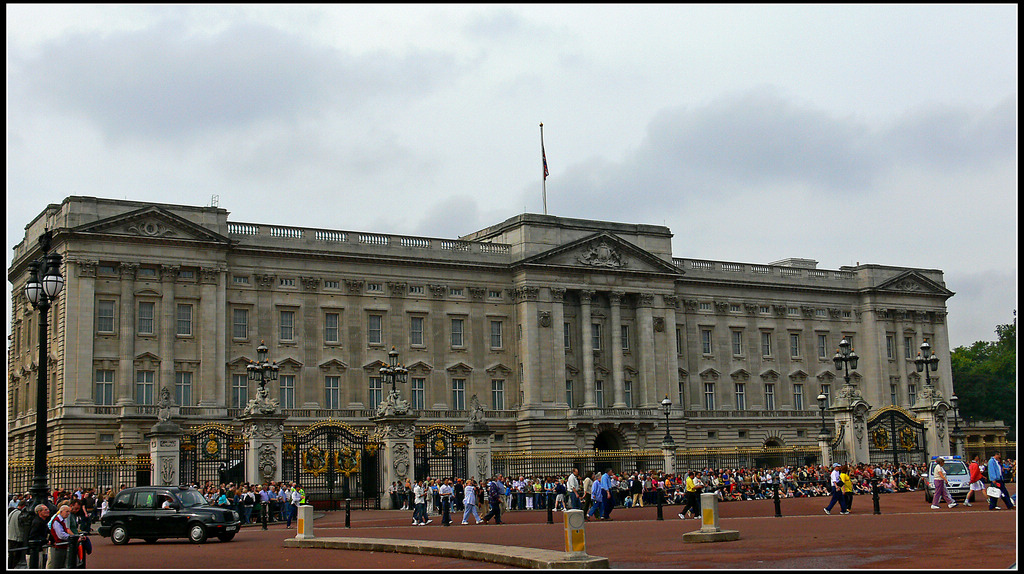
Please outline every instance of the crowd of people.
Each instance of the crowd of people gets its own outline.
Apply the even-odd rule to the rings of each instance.
[[[832,497],[824,512],[829,513],[837,502],[842,513],[849,512],[853,496],[872,493],[875,482],[880,493],[909,492],[924,488],[927,464],[862,464],[852,465],[703,469],[674,474],[659,471],[616,473],[610,469],[582,475],[577,468],[567,475],[506,477],[499,475],[478,481],[473,477],[430,478],[389,485],[391,508],[412,511],[413,525],[432,524],[431,515],[440,516],[442,525],[451,525],[462,512],[461,524],[486,524],[492,519],[500,525],[502,512],[583,509],[586,520],[610,520],[613,509],[661,504],[682,506],[681,520],[700,516],[700,494],[713,492],[721,502],[774,498],[777,489],[779,498]],[[33,506],[30,494],[10,497],[8,511],[9,569],[25,562],[27,541],[47,541],[39,563],[66,564],[69,537],[79,537],[79,564],[83,567],[92,547],[88,537],[112,503],[119,490],[109,489],[99,495],[94,487],[55,490],[47,503]],[[190,485],[204,495],[209,504],[236,510],[244,524],[284,521],[289,529],[297,516],[298,505],[306,503],[305,490],[295,482],[271,482],[259,484],[208,482]],[[972,490],[981,490],[980,481],[974,481],[975,473],[1015,482],[1016,462],[995,457],[979,472],[977,460],[972,466]],[[1002,490],[1008,508],[1012,504],[1003,482],[988,479]],[[990,508],[997,509],[998,498],[989,498]]]

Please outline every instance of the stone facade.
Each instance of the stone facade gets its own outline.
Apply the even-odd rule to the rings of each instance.
[[[669,430],[678,446],[815,445],[821,423],[815,398],[824,387],[835,394],[844,382],[831,360],[841,338],[850,336],[861,360],[851,379],[868,404],[910,406],[925,385],[911,361],[926,338],[941,360],[932,382],[941,397],[952,394],[945,303],[951,295],[939,270],[867,265],[820,271],[813,260],[789,259],[766,265],[674,258],[669,228],[525,214],[458,239],[439,239],[231,222],[225,209],[69,196],[30,221],[8,272],[14,296],[8,367],[8,457],[31,456],[37,357],[38,316],[23,296],[28,261],[38,256],[37,236],[51,229],[54,249],[64,257],[65,288],[50,313],[51,453],[66,456],[112,454],[119,440],[137,454],[148,450],[144,436],[156,421],[161,388],[172,390],[175,420],[184,426],[236,421],[256,391],[245,370],[263,340],[280,368],[280,379],[267,385],[290,429],[330,417],[367,429],[387,391],[377,373],[393,345],[410,374],[400,391],[422,423],[466,424],[472,395],[480,396],[494,449],[657,448],[665,432],[660,402],[667,394],[674,404]]]

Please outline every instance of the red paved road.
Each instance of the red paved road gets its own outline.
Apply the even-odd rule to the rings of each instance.
[[[683,544],[682,534],[699,528],[699,521],[677,519],[678,506],[664,506],[664,521],[656,521],[656,508],[614,510],[611,522],[589,522],[586,531],[588,553],[609,558],[612,568],[971,568],[1006,568],[1016,563],[1017,511],[988,511],[986,504],[931,511],[921,492],[881,495],[881,515],[873,515],[870,496],[857,496],[852,514],[825,516],[821,509],[827,498],[782,500],[783,517],[775,518],[773,501],[732,502],[720,504],[721,528],[740,531],[740,541],[710,544]],[[137,540],[122,548],[94,536],[95,550],[89,561],[89,568],[180,568],[184,569],[283,568],[291,569],[334,568],[414,568],[419,569],[499,567],[492,564],[443,558],[395,554],[314,549],[284,549],[280,542],[296,533],[274,524],[268,531],[246,526],[230,544],[213,541],[197,547],[185,541],[162,541],[151,545]],[[546,511],[506,513],[506,525],[461,526],[441,527],[437,515],[429,527],[411,527],[411,513],[398,511],[352,511],[352,528],[344,528],[344,512],[329,513],[315,521],[316,536],[347,536],[480,542],[562,550],[561,513],[554,513],[555,525],[546,524]]]

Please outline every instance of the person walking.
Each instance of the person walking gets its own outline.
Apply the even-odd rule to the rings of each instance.
[[[593,473],[584,478],[582,486],[582,496],[584,516],[587,521],[592,513],[590,512],[593,502],[592,496],[593,478]]]
[[[843,486],[843,494],[846,504],[846,511],[851,513],[854,494],[853,482],[850,475],[850,471],[848,465],[843,465],[840,470],[840,476]]]
[[[463,503],[465,508],[463,516],[462,524],[467,526],[469,516],[472,515],[475,519],[475,523],[479,524],[482,522],[477,509],[477,497],[475,481],[469,478],[464,489],[464,494]]]
[[[946,471],[944,469],[944,459],[940,457],[936,459],[936,464],[933,470],[933,483],[935,491],[932,502],[931,509],[939,509],[938,503],[940,499],[945,499],[948,503],[948,508],[954,508],[957,504],[948,491],[948,480]]]
[[[982,472],[980,466],[979,455],[975,455],[972,460],[969,466],[969,480],[970,484],[968,494],[964,502],[965,506],[971,507],[974,501],[975,491],[984,491],[985,489]]]
[[[603,518],[604,502],[604,490],[602,486],[602,481],[604,474],[595,472],[590,494],[591,496],[592,505],[589,512],[589,516],[596,516],[599,520]]]
[[[1015,506],[1012,501],[1006,488],[1003,476],[1003,471],[1000,453],[994,452],[988,463],[988,477],[992,488],[996,488],[1000,490],[1000,497],[995,497],[989,496],[989,510],[998,510],[1001,508],[997,504],[1001,497],[1006,504],[1008,509],[1015,510]]]
[[[423,526],[433,521],[428,520],[426,506],[430,492],[428,488],[424,486],[422,479],[418,479],[413,489],[414,499],[414,506],[413,525]]]
[[[569,496],[570,504],[573,509],[580,509],[581,503],[580,490],[579,471],[577,468],[573,468],[566,481],[566,486]]]
[[[678,515],[680,519],[687,519],[691,518],[689,514],[691,510],[694,511],[694,517],[696,517],[699,513],[695,499],[696,489],[694,475],[695,475],[694,471],[689,471],[686,478],[685,484],[684,503],[685,505],[682,511]]]
[[[841,465],[835,462],[830,476],[831,499],[828,506],[824,508],[825,514],[830,515],[832,509],[837,502],[840,504],[841,514],[848,514],[846,507],[845,497],[843,493],[843,486],[840,469]]]
[[[501,520],[501,497],[505,487],[502,481],[502,476],[499,474],[497,478],[493,478],[488,485],[487,493],[490,510],[483,518],[483,523],[488,524],[489,519],[493,516],[497,525],[503,524]]]
[[[446,527],[451,525],[452,521],[450,516],[452,504],[453,488],[450,478],[446,478],[443,483],[439,486],[438,491],[440,499],[440,504],[442,511],[442,525]]]

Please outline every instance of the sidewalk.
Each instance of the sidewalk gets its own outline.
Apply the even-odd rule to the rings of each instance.
[[[1017,511],[988,511],[985,503],[931,511],[921,492],[880,495],[881,515],[873,515],[871,496],[856,496],[852,514],[827,516],[821,511],[828,498],[782,499],[782,517],[776,519],[772,500],[721,503],[720,527],[741,532],[739,541],[691,545],[682,542],[682,534],[699,529],[699,521],[678,519],[679,506],[664,506],[664,521],[656,521],[656,508],[614,509],[611,522],[587,522],[585,528],[588,555],[608,558],[611,568],[704,569],[800,568],[899,569],[1009,568],[1016,563]],[[247,528],[230,543],[213,542],[196,546],[184,540],[168,540],[150,544],[134,541],[126,546],[114,547],[108,539],[94,538],[94,552],[89,561],[90,568],[153,568],[171,560],[175,568],[280,568],[295,569],[352,568],[381,569],[502,568],[493,563],[400,553],[323,549],[285,548],[285,540],[294,538],[296,531],[277,523],[268,530]],[[444,528],[435,514],[429,527],[412,527],[409,511],[351,511],[351,528],[345,528],[345,511],[318,513],[314,523],[314,536],[324,538],[434,541],[449,544],[490,544],[563,552],[562,513],[553,512],[554,524],[547,524],[547,511],[503,512],[504,525],[461,525],[461,514],[453,516],[454,526]]]

